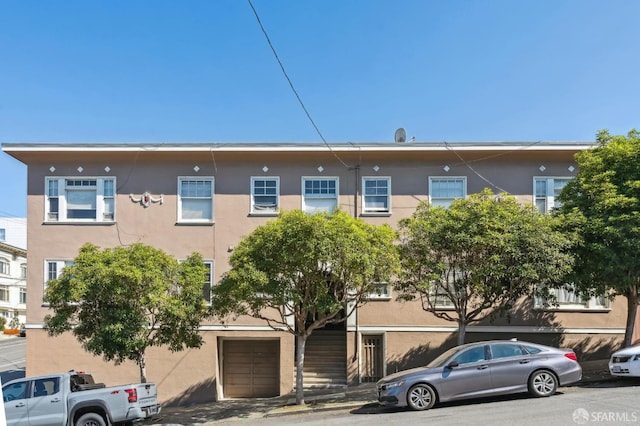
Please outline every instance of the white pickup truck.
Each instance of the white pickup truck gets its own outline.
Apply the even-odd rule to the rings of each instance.
[[[80,372],[71,371],[69,372],[17,379],[3,385],[2,390],[7,425],[52,426],[91,426],[126,425],[152,416],[160,412],[155,383],[144,383],[107,387],[103,384],[94,382],[92,375]]]

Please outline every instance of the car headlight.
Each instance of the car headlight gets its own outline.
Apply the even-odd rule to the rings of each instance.
[[[396,382],[392,382],[385,385],[386,389],[390,389],[404,385],[405,382],[403,381],[400,381]]]

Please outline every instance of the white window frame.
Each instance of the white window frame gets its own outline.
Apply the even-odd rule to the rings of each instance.
[[[26,304],[27,296],[27,290],[25,287],[21,287],[19,290],[19,303],[22,304]]]
[[[543,297],[535,297],[535,308],[550,311],[560,311],[567,310],[571,311],[582,310],[595,310],[599,311],[606,310],[610,310],[610,304],[608,298],[604,297],[592,297],[587,300],[583,300],[581,296],[570,289],[571,285],[566,285],[565,287],[559,288],[549,289],[549,292],[555,295],[557,306],[551,305],[545,306]]]
[[[392,293],[391,285],[386,282],[377,282],[373,284],[373,288],[368,294],[368,300],[391,300],[392,296],[391,291]]]
[[[53,177],[49,176],[45,178],[45,202],[44,223],[111,223],[115,222],[116,216],[116,203],[115,199],[116,185],[116,178],[112,176],[74,176],[69,176]],[[69,218],[67,210],[68,206],[68,195],[69,191],[80,191],[81,186],[75,187],[66,183],[70,181],[95,181],[95,186],[86,186],[91,191],[95,191],[95,218]],[[105,196],[105,181],[111,181],[113,193]],[[51,211],[51,202],[57,198],[57,212]],[[111,208],[105,207],[109,204],[113,204]]]
[[[11,269],[11,262],[10,260],[3,257],[0,257],[0,275],[10,275]]]
[[[210,224],[214,222],[215,212],[214,207],[215,181],[214,177],[210,176],[205,177],[199,176],[179,176],[177,184],[177,196],[178,200],[177,205],[177,218],[178,223]],[[210,206],[211,218],[183,218],[183,201],[189,199],[210,199]],[[195,181],[210,182],[210,193],[208,196],[186,197],[181,194],[182,183],[186,181]]]
[[[365,214],[391,214],[391,177],[387,176],[362,176],[362,211]],[[367,182],[371,182],[373,181],[386,181],[386,193],[379,193],[380,188],[376,186],[375,191],[377,193],[367,194]],[[377,207],[368,205],[367,199],[372,198],[382,198],[386,198],[386,208]]]
[[[0,228],[0,241],[6,241],[6,228]]]
[[[203,296],[207,305],[210,306],[211,304],[212,295],[213,287],[214,265],[214,261],[208,260],[210,261],[204,261],[204,263],[209,269],[209,275],[208,279],[203,285],[203,290],[202,288]],[[205,297],[204,298],[205,287],[208,283],[209,285],[209,298]]]
[[[441,285],[434,284],[430,291],[430,298],[436,298],[432,300],[434,308],[440,310],[450,310],[455,309],[454,303],[446,292],[443,290]],[[447,287],[454,293],[454,281],[460,273],[457,269],[453,271],[454,276],[449,275],[443,276],[443,280],[447,280]],[[449,268],[446,269],[450,272]]]
[[[340,191],[339,178],[336,176],[325,177],[315,176],[303,176],[301,179],[302,209],[304,212],[313,214],[314,213],[322,212],[326,211],[331,213],[339,208],[339,195]],[[331,181],[335,182],[335,194],[326,193],[306,194],[306,181]],[[334,207],[331,211],[321,208],[311,207],[309,200],[318,200],[327,202],[331,202],[333,200]]]
[[[0,285],[0,302],[9,302],[10,300],[10,287],[7,285]]]
[[[272,216],[278,214],[280,207],[280,178],[277,176],[252,176],[250,184],[251,186],[251,200],[250,213],[253,215],[261,215]],[[275,194],[256,194],[256,182],[265,181],[275,182]],[[260,208],[260,203],[255,202],[257,197],[275,197],[275,208]]]
[[[533,204],[543,213],[548,213],[552,211],[552,209],[559,207],[560,203],[556,201],[556,199],[562,189],[574,177],[569,177],[555,176],[551,177],[545,176],[536,176],[533,180]],[[539,181],[544,187],[544,194],[538,193],[538,185]],[[560,188],[556,188],[556,181],[566,181],[564,185]]]
[[[455,199],[462,199],[466,198],[467,194],[467,176],[430,176],[428,184],[429,184],[429,203],[433,206],[439,206],[447,208],[449,207]],[[434,183],[439,182],[443,182],[446,181],[456,182],[460,181],[462,185],[462,195],[458,196],[448,197],[437,197],[433,195],[434,191]]]
[[[43,278],[44,276],[43,291],[43,299],[50,279],[55,279],[59,278],[61,274],[64,267],[73,265],[74,262],[72,260],[50,259],[45,259],[44,264],[44,273]],[[50,277],[50,264],[56,264],[56,269],[54,277]]]

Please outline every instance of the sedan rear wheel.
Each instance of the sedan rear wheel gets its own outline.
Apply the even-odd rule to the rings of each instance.
[[[547,370],[536,371],[530,378],[529,381],[529,390],[532,395],[538,397],[545,397],[555,394],[558,384],[556,376],[551,372]]]
[[[407,402],[410,408],[414,410],[426,410],[432,408],[435,404],[436,400],[435,393],[432,387],[428,385],[424,384],[417,384],[410,388],[407,394]]]

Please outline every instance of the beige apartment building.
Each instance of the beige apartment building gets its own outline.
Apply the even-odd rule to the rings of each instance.
[[[27,375],[74,369],[91,371],[98,380],[111,384],[138,381],[138,369],[134,364],[112,365],[86,353],[70,334],[52,338],[42,329],[43,319],[49,311],[42,294],[48,282],[73,260],[82,244],[91,242],[104,248],[140,242],[157,247],[182,260],[193,252],[200,252],[212,270],[204,295],[228,269],[228,258],[239,241],[256,227],[276,217],[279,210],[328,211],[339,208],[370,223],[396,226],[399,220],[412,214],[420,200],[446,206],[454,199],[489,188],[516,196],[522,203],[532,203],[545,212],[552,208],[558,191],[577,173],[574,153],[589,148],[592,143],[367,143],[317,144],[3,144],[3,150],[28,166]],[[155,347],[148,353],[147,374],[157,384],[161,400],[166,403],[211,401],[224,398],[270,396],[291,392],[294,385],[294,336],[270,329],[263,321],[244,317],[222,324],[212,319],[200,325],[206,343],[200,349],[174,353]],[[307,345],[304,386],[336,386],[374,380],[387,373],[423,364],[454,344],[456,325],[424,312],[416,303],[398,302],[390,285],[381,284],[379,293],[345,320],[345,324],[316,332]],[[467,341],[490,338],[512,338],[572,347],[583,357],[598,351],[607,353],[623,339],[626,315],[626,300],[583,299],[570,292],[558,291],[559,307],[544,310],[538,300],[522,300],[509,319],[471,325],[467,331]]]

